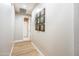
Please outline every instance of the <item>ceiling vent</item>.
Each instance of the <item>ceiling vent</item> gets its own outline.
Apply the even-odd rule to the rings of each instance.
[[[24,15],[26,14],[26,9],[20,8],[20,13]]]

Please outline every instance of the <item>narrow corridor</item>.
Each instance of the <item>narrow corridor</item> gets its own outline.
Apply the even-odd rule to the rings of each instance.
[[[13,4],[9,3],[11,4],[0,4],[0,56],[75,56],[73,55],[79,56],[79,47],[78,49],[79,45],[78,43],[79,37],[79,4],[69,3],[51,3],[53,4],[45,3],[11,3]]]

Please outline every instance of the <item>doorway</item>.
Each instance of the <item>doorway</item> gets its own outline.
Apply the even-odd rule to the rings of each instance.
[[[28,23],[29,25],[29,20],[28,16],[25,16],[24,18],[23,29],[24,29],[23,32],[23,37],[25,41],[28,37],[29,30],[28,27],[29,29]]]

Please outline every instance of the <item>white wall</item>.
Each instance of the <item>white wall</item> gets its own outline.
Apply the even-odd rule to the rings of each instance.
[[[73,4],[71,3],[54,3],[52,4],[40,4],[33,10],[32,15],[32,17],[31,21],[32,19],[31,24],[31,38],[33,42],[40,50],[41,51],[46,55],[50,55],[57,56],[64,55],[68,56],[70,55],[74,55],[74,39],[73,24]],[[35,19],[35,15],[41,8],[45,8],[46,10],[46,18],[45,22],[46,20],[45,27],[45,32],[43,32],[35,31],[35,25],[34,21]]]
[[[14,38],[13,39],[14,35],[14,28],[13,30],[14,26],[14,6],[10,6],[12,5],[10,3],[6,4],[7,3],[3,4],[0,4],[0,55],[9,55],[10,53],[11,47],[11,43]]]
[[[75,3],[74,6],[74,52],[76,56],[79,56],[79,3]]]
[[[24,16],[22,15],[16,15],[15,18],[15,40],[23,40],[23,35],[24,31],[23,33],[24,29],[23,31],[24,26],[23,28],[24,24]]]

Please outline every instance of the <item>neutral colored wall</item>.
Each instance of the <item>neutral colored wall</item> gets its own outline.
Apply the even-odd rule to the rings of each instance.
[[[24,30],[23,31],[24,27],[23,28],[24,20],[24,16],[22,15],[17,15],[16,13],[15,20],[15,40],[23,40],[23,32]]]
[[[79,56],[79,3],[75,3],[74,6],[74,52],[76,56]]]
[[[61,55],[64,56],[62,55],[66,56],[70,56],[74,55],[74,39],[73,24],[73,4],[71,3],[54,3],[52,4],[40,4],[34,9],[32,13],[31,26],[31,38],[33,42],[40,50],[43,54],[48,55],[59,56]],[[45,26],[45,32],[43,32],[35,31],[35,22],[34,24],[35,18],[35,14],[41,10],[39,9],[41,9],[44,8],[46,9],[46,13]]]
[[[12,5],[10,3],[6,3],[4,4],[0,4],[0,55],[9,55],[10,53],[10,51],[12,47],[11,48],[11,43],[14,38],[13,39],[14,35],[14,29],[13,31],[14,25],[14,6],[10,6]]]
[[[14,39],[14,37],[15,33],[14,35],[15,29],[15,11],[14,6],[15,5],[11,4],[12,10],[11,14],[12,18],[11,24],[13,36],[12,39],[13,37],[12,42]]]

